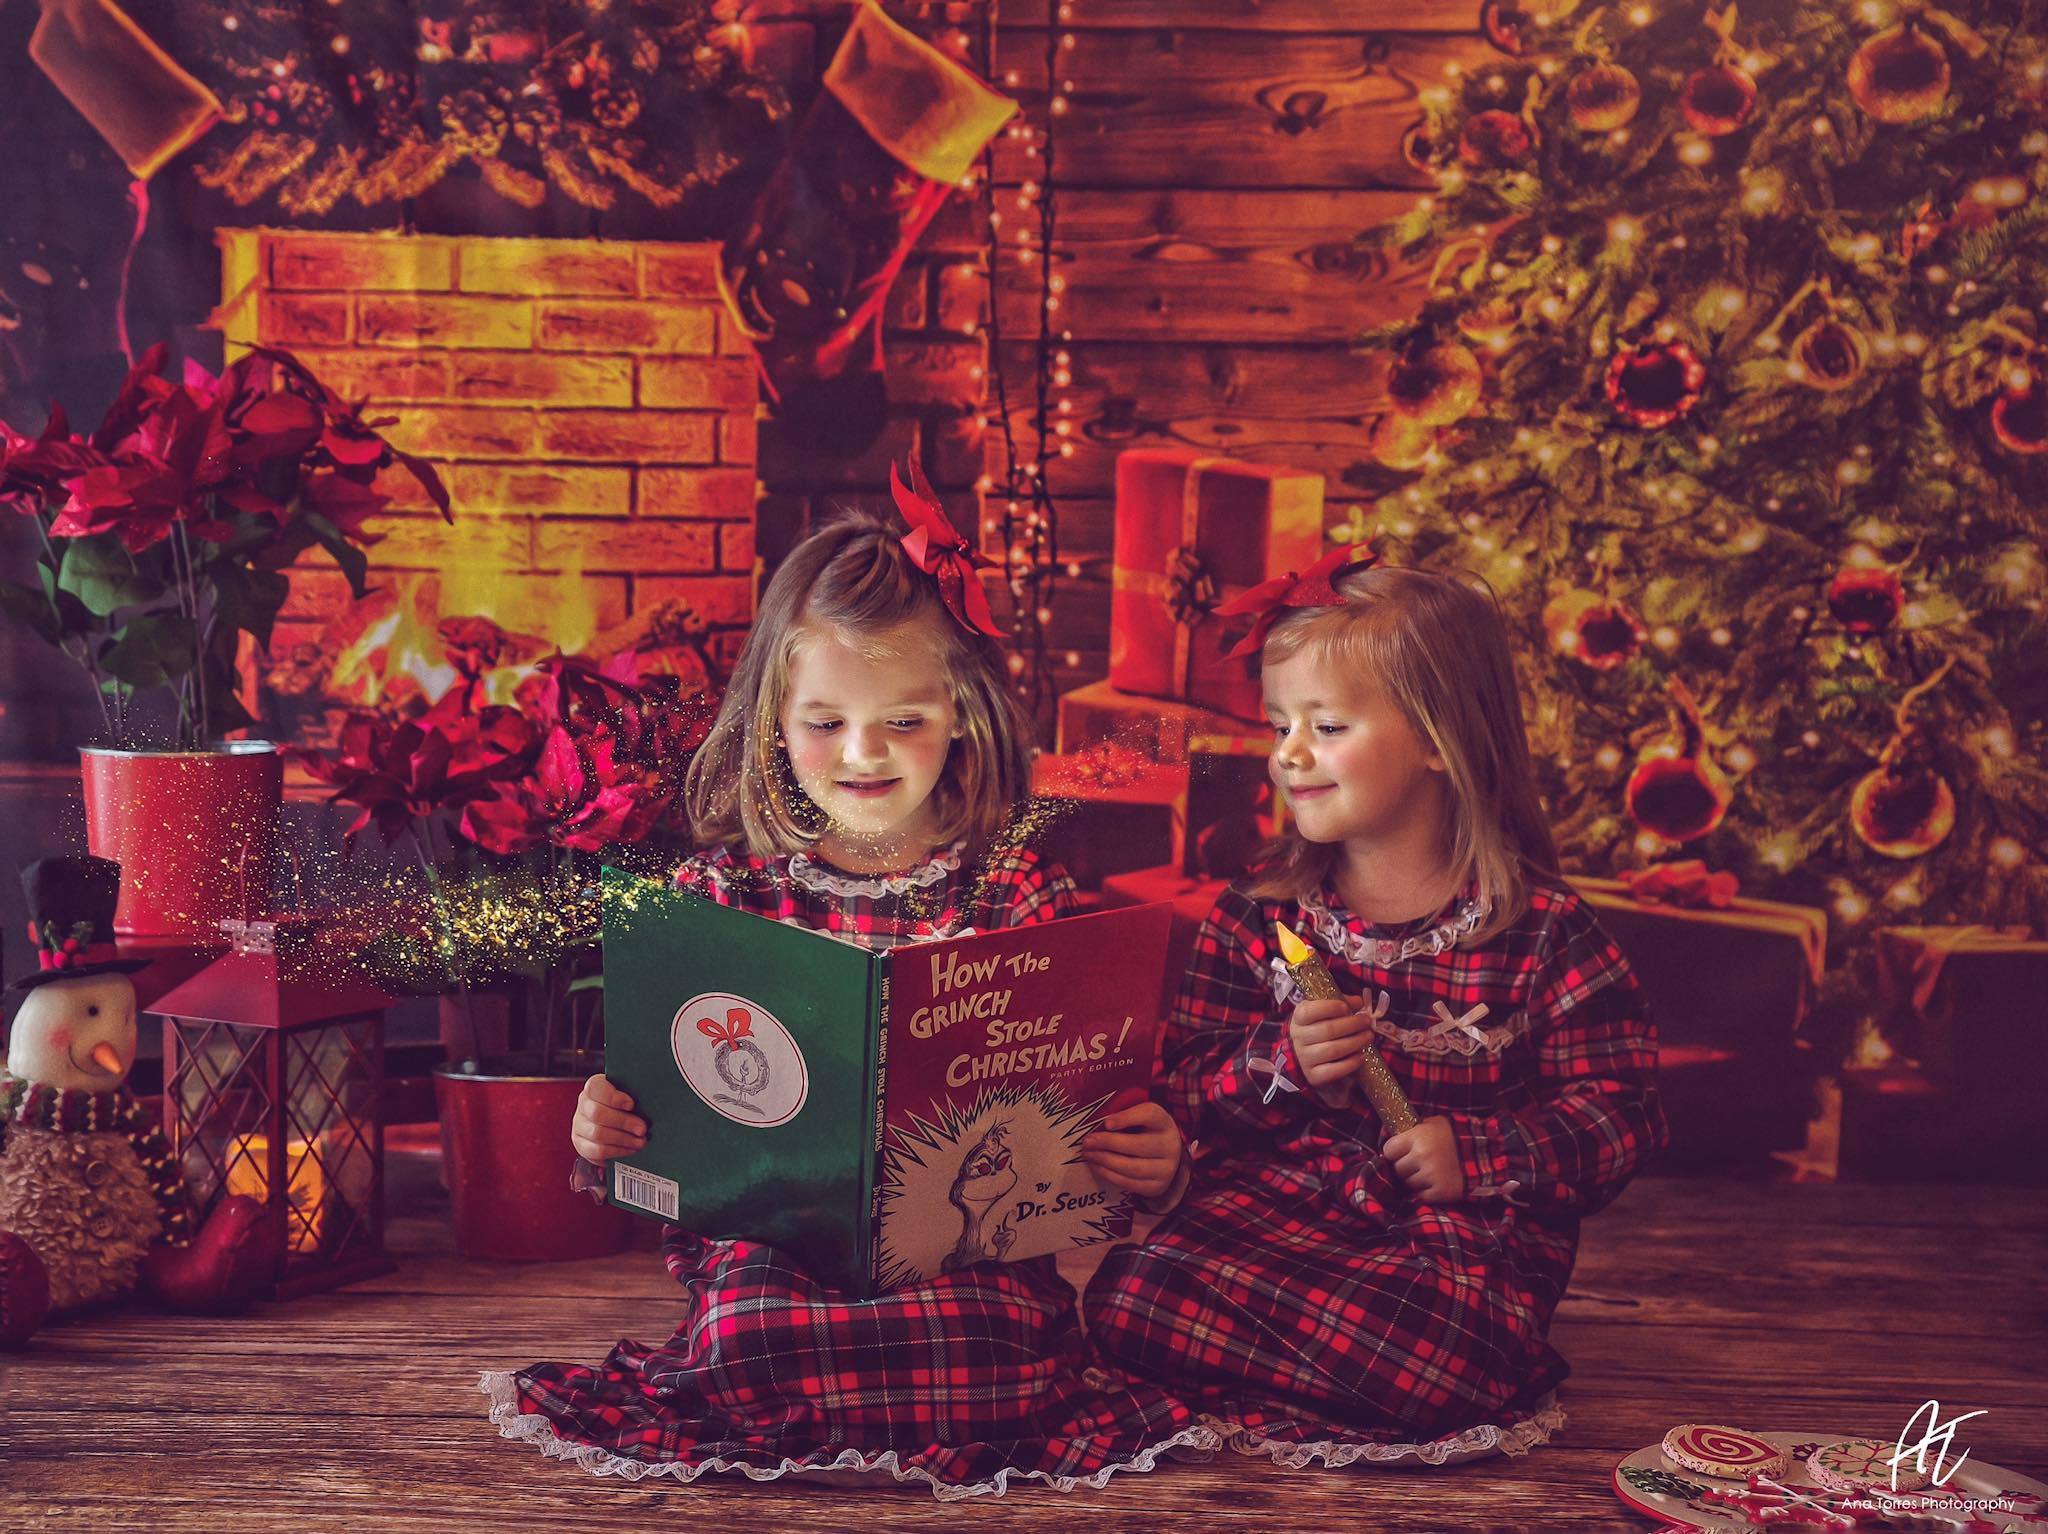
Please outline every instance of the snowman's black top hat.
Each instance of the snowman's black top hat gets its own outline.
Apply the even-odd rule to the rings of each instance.
[[[70,855],[46,858],[27,866],[21,877],[30,915],[29,936],[37,954],[38,970],[15,978],[8,990],[28,990],[55,981],[135,971],[147,967],[148,959],[120,959],[112,935],[120,884],[120,864],[100,857]]]

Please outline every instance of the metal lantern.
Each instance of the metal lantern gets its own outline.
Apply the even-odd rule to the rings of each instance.
[[[393,1270],[383,1248],[383,1042],[386,996],[318,942],[317,933],[302,921],[224,921],[232,950],[153,1002],[150,1010],[164,1019],[165,1133],[203,1218],[227,1194],[248,1194],[271,1208],[280,1237],[274,1297],[287,1299]]]

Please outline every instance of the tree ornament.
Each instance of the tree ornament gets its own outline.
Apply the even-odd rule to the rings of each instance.
[[[1375,461],[1385,467],[1400,471],[1408,471],[1421,467],[1435,448],[1436,430],[1409,416],[1390,412],[1380,417],[1372,431],[1368,447]]]
[[[1818,320],[1803,331],[1794,344],[1792,354],[1801,369],[1800,381],[1824,392],[1833,392],[1849,387],[1864,374],[1870,352],[1869,342],[1858,329],[1830,316]]]
[[[1521,117],[1501,109],[1489,109],[1475,114],[1466,122],[1460,137],[1459,156],[1466,164],[1478,169],[1494,170],[1511,168],[1528,158],[1535,145],[1534,133]]]
[[[1669,683],[1675,721],[1682,737],[1675,753],[1668,746],[1642,755],[1624,790],[1628,811],[1638,825],[1668,842],[1687,842],[1707,835],[1721,823],[1733,796],[1729,781],[1705,751],[1704,730],[1698,706],[1685,682],[1675,678]]]
[[[1828,609],[1848,634],[1861,637],[1884,632],[1898,619],[1904,603],[1903,585],[1898,570],[1888,566],[1849,566],[1839,571],[1830,582],[1826,595]]]
[[[1693,72],[1684,83],[1680,98],[1681,113],[1691,130],[1709,137],[1722,137],[1738,131],[1748,121],[1759,95],[1755,81],[1745,72],[1732,64],[1717,63]]]
[[[2011,453],[2030,456],[2048,451],[2048,394],[2031,385],[2024,389],[2007,391],[1993,402],[1990,418],[1993,434],[2000,447]]]
[[[1435,170],[1441,157],[1441,145],[1432,135],[1427,119],[1418,119],[1405,130],[1401,140],[1400,151],[1404,162],[1417,171],[1430,172]]]
[[[1626,125],[1635,118],[1641,106],[1641,88],[1633,73],[1619,64],[1607,62],[1591,66],[1577,75],[1568,86],[1566,98],[1569,118],[1575,127],[1589,133],[1608,132]]]
[[[1877,767],[1858,782],[1851,794],[1850,823],[1857,836],[1877,854],[1897,859],[1921,857],[1941,843],[1955,827],[1956,803],[1952,788],[1936,769],[1932,739],[1907,719],[1913,703],[1940,683],[1955,662],[1952,656],[1928,679],[1905,692],[1894,712],[1894,734],[1880,755]]]
[[[1573,589],[1551,600],[1543,611],[1543,624],[1551,649],[1596,672],[1611,671],[1637,655],[1646,632],[1643,625],[1625,603],[1603,598],[1590,591]]]
[[[1608,368],[1604,390],[1609,403],[1626,422],[1646,430],[1664,428],[1687,414],[1696,404],[1705,380],[1705,369],[1697,355],[1686,343],[1676,341],[1640,348],[1625,348],[1617,351]]]
[[[1494,346],[1505,344],[1519,327],[1520,310],[1516,304],[1506,299],[1495,299],[1481,303],[1460,314],[1456,324],[1461,334],[1476,344]]]
[[[1951,84],[1951,64],[1942,42],[1924,30],[1915,20],[1899,24],[1872,37],[1852,57],[1847,73],[1848,89],[1859,107],[1876,121],[1891,125],[1908,125],[1922,121],[1941,111]]]
[[[1536,27],[1535,18],[1518,6],[1503,0],[1485,0],[1480,13],[1480,29],[1488,43],[1504,54],[1519,57],[1524,51],[1527,37]]]
[[[1389,373],[1387,388],[1394,410],[1427,427],[1451,425],[1470,413],[1480,398],[1483,374],[1475,355],[1463,345],[1447,343],[1427,347],[1398,359]]]

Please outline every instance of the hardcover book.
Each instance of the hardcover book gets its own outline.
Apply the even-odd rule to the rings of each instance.
[[[613,1204],[715,1237],[756,1239],[791,1252],[820,1281],[862,1297],[981,1261],[1023,1259],[1127,1235],[1133,1211],[1127,1194],[1098,1182],[1077,1149],[1104,1114],[1144,1100],[1150,1080],[1171,908],[1158,903],[1000,931],[920,940],[882,953],[608,869],[604,904],[606,1075],[633,1097],[650,1130],[641,1152],[608,1162],[607,1193]]]

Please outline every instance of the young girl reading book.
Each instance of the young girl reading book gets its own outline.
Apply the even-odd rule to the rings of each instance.
[[[677,882],[713,900],[884,948],[929,935],[1047,922],[1072,910],[1073,885],[1062,871],[1002,834],[1029,781],[1026,731],[965,545],[920,482],[896,496],[914,531],[905,536],[877,519],[853,516],[820,529],[794,548],[769,584],[719,714],[686,779],[689,810],[703,854],[680,869]],[[794,1470],[881,1469],[930,1483],[941,1496],[1000,1490],[1010,1476],[1092,1485],[1194,1436],[1185,1408],[1156,1386],[1098,1389],[1082,1379],[1080,1329],[1072,1290],[1047,1259],[957,1266],[938,1277],[862,1302],[825,1290],[782,1250],[666,1227],[662,1256],[687,1298],[681,1325],[663,1347],[623,1341],[599,1368],[549,1363],[484,1378],[500,1430],[602,1474],[695,1476],[715,1468],[768,1478]],[[1164,1191],[1179,1159],[1178,1134],[1164,1108],[1149,1103],[1111,1115],[1083,1149],[1100,1179],[1144,1197]],[[586,1084],[572,1134],[582,1186],[600,1185],[599,1164],[643,1146],[647,1129],[627,1095],[597,1075]]]
[[[1569,1371],[1545,1335],[1573,1267],[1581,1218],[1613,1200],[1667,1133],[1654,1087],[1655,1035],[1624,957],[1562,878],[1533,780],[1504,626],[1492,596],[1464,578],[1363,562],[1347,550],[1250,596],[1274,741],[1270,770],[1291,815],[1282,846],[1245,886],[1225,890],[1201,930],[1164,1046],[1171,1101],[1195,1153],[1184,1198],[1144,1245],[1114,1248],[1090,1285],[1084,1307],[1094,1341],[1131,1376],[1170,1385],[1208,1418],[1235,1425],[1234,1446],[1293,1465],[1413,1456],[1436,1463],[1457,1449],[1526,1450],[1563,1421],[1548,1396]],[[1390,1136],[1358,1087],[1365,1050],[1377,1051],[1412,1104],[1417,1126]],[[1318,950],[1345,999],[1305,1001],[1278,949],[1276,921]]]

